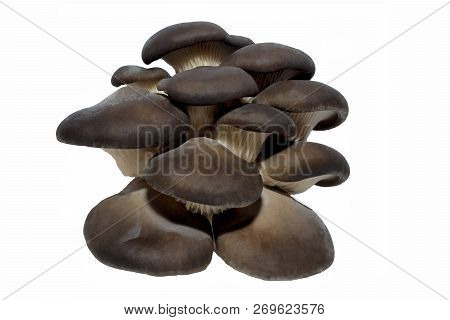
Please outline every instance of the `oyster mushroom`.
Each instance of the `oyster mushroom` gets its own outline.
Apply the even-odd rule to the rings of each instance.
[[[302,140],[306,140],[312,130],[327,130],[336,127],[346,120],[348,113],[348,105],[346,100],[341,93],[329,86],[316,81],[294,80],[289,80],[275,83],[257,95],[254,99],[253,103],[258,103],[267,104],[280,109],[288,113],[294,121],[297,127],[297,133],[296,138]]]
[[[84,235],[89,249],[100,262],[112,267],[157,276],[180,275],[202,271],[208,266],[211,260],[213,249],[213,244],[211,228],[208,222],[204,217],[190,213],[183,206],[172,198],[159,193],[151,188],[143,180],[136,178],[123,191],[102,201],[89,213],[84,226]]]
[[[200,66],[218,66],[229,54],[242,47],[253,43],[253,41],[245,37],[229,35],[226,31],[216,24],[208,22],[190,22],[172,25],[159,31],[148,39],[143,48],[142,53],[142,58],[145,64],[149,64],[157,59],[161,58],[175,69],[177,73],[191,69]]]
[[[192,127],[198,132],[198,135],[204,135],[204,131],[217,120],[217,116],[219,111],[219,105],[228,102],[258,93],[256,84],[250,75],[238,68],[232,67],[199,67],[175,75],[174,77],[162,80],[157,86],[158,90],[164,91],[169,97],[172,100],[187,106],[187,111],[189,114]]]
[[[236,51],[225,59],[221,64],[223,66],[233,66],[238,67],[246,71],[253,76],[261,91],[273,83],[284,80],[293,79],[303,79],[308,80],[312,78],[315,72],[315,65],[312,59],[305,53],[297,49],[284,45],[273,43],[259,43],[246,46]]]
[[[178,201],[184,203],[189,211],[204,214],[210,221],[213,215],[230,208],[246,207],[258,200],[262,190],[262,180],[256,167],[236,156],[218,142],[207,138],[203,137],[191,139],[176,149],[171,150],[153,158],[145,172],[145,179],[150,186],[160,192],[173,197]]]
[[[314,185],[325,187],[334,186],[341,184],[346,181],[350,174],[350,168],[345,158],[337,151],[324,145],[316,143],[297,141],[294,144],[260,163],[260,172],[265,185],[273,186],[281,189],[291,194],[302,193]]]
[[[236,155],[247,161],[255,161],[260,152],[265,141],[271,135],[277,135],[285,139],[289,139],[295,135],[296,131],[295,125],[291,118],[281,111],[267,105],[255,104],[248,104],[231,111],[222,116],[216,123],[217,127],[216,139]]]
[[[101,148],[113,157],[122,173],[127,176],[138,176],[146,166],[149,159],[165,148],[175,146],[182,142],[184,138],[190,135],[188,116],[169,102],[164,96],[152,93],[142,88],[123,87],[118,90],[96,105],[92,107],[80,110],[70,115],[58,126],[56,134],[58,140],[64,143],[82,146]]]
[[[119,87],[123,85],[136,86],[142,87],[152,92],[158,92],[156,86],[159,81],[165,78],[169,78],[170,76],[164,69],[158,68],[151,68],[147,69],[142,67],[131,65],[126,65],[128,66],[123,66],[116,70],[112,76],[111,80],[111,84],[116,87]]]
[[[322,272],[330,266],[334,259],[334,249],[331,237],[326,227],[318,215],[308,208],[282,192],[264,188],[260,199],[249,207],[233,209],[213,217],[213,227],[216,245],[215,252],[229,265],[233,268],[248,275],[265,280],[290,280],[304,278]]]

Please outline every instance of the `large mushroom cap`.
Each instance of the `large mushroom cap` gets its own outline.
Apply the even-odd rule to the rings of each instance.
[[[129,84],[138,82],[147,81],[155,82],[155,84],[161,80],[165,78],[169,78],[170,76],[164,69],[155,67],[156,68],[145,68],[138,66],[130,65],[120,67],[120,68],[115,71],[111,78],[111,84],[116,87],[118,87],[125,84]]]
[[[256,94],[258,90],[255,82],[250,75],[241,69],[234,67],[199,67],[177,74],[171,78],[162,80],[158,85],[158,90],[164,91],[175,101],[194,106],[209,105],[223,103],[231,100]]]
[[[210,22],[188,22],[186,23],[181,23],[169,26],[157,32],[148,39],[145,44],[142,51],[142,58],[144,63],[148,64],[162,57],[167,53],[198,43],[210,41],[220,41],[226,38],[228,34],[222,27]]]
[[[281,111],[267,105],[255,104],[248,104],[230,111],[223,116],[217,121],[217,125],[215,138],[236,155],[248,161],[255,161],[270,135],[278,135],[276,140],[271,139],[269,142],[279,140],[285,141],[296,135],[296,128],[294,123],[290,117]]]
[[[246,104],[227,113],[217,121],[217,125],[223,125],[232,126],[247,131],[274,134],[279,134],[289,138],[295,136],[295,125],[292,119],[283,112],[268,105],[258,104]]]
[[[80,110],[72,114],[62,121],[56,132],[57,138],[60,142],[76,145],[103,148],[131,149],[136,148],[150,148],[168,144],[173,140],[177,140],[181,134],[186,133],[186,127],[189,123],[189,119],[186,114],[171,104],[167,98],[161,95],[155,94],[143,89],[124,87],[118,90],[96,105],[92,107]]]
[[[253,41],[244,37],[229,35],[226,31],[216,24],[208,22],[190,22],[172,25],[159,31],[148,39],[143,48],[142,53],[142,58],[145,63],[148,64],[160,58],[162,58],[178,72],[184,71],[202,65],[219,65],[223,60],[227,56],[240,47],[248,45],[253,43]]]
[[[258,199],[262,190],[262,181],[257,169],[251,164],[234,155],[218,142],[207,138],[193,138],[177,148],[162,154],[152,159],[146,172],[145,179],[153,188],[178,200],[187,204],[188,209],[208,215],[214,213],[220,212],[226,209],[248,206]]]
[[[298,141],[284,150],[261,162],[261,166],[260,171],[265,184],[277,187],[291,193],[298,193],[303,192],[314,185],[325,187],[334,186],[341,184],[346,181],[350,174],[350,168],[345,158],[336,150],[321,144],[309,142],[304,142]]]
[[[211,260],[213,249],[213,243],[210,225],[205,218],[188,212],[183,205],[177,202],[172,198],[159,193],[152,189],[142,179],[135,179],[120,193],[102,201],[89,213],[84,226],[84,234],[89,248],[96,258],[103,263],[116,268],[158,276],[189,274],[200,271],[206,268]]]
[[[318,114],[317,119],[309,125],[314,125],[314,130],[325,130],[333,128],[344,122],[348,114],[348,105],[346,100],[340,92],[329,86],[320,82],[299,80],[289,80],[275,83],[257,95],[254,100],[255,103],[259,103],[268,104],[292,114]]]
[[[322,272],[330,266],[334,259],[334,249],[331,237],[326,227],[320,218],[310,209],[285,194],[264,188],[260,200],[248,207],[230,210],[213,217],[213,227],[216,245],[216,253],[229,265],[239,271],[254,277],[269,280],[291,280],[307,277]]]
[[[312,78],[315,72],[315,65],[312,59],[305,53],[297,49],[284,45],[273,43],[260,43],[246,46],[236,51],[227,57],[221,64],[223,66],[233,66],[238,67],[252,74],[256,79],[261,90],[275,82],[290,79],[304,79],[308,80]]]

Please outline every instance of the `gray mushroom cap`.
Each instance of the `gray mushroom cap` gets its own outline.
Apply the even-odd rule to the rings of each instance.
[[[312,78],[315,72],[315,65],[312,59],[306,54],[300,50],[284,45],[273,43],[259,43],[246,46],[234,52],[226,58],[221,64],[221,66],[233,66],[238,67],[250,73],[256,78],[261,90],[275,82],[290,79],[303,79],[308,80]]]
[[[156,68],[144,68],[139,66],[131,65],[127,65],[119,68],[115,71],[111,78],[111,84],[116,87],[118,87],[125,84],[129,84],[142,81],[154,81],[156,85],[156,83],[161,80],[165,78],[169,78],[171,76],[164,69],[155,67]]]
[[[186,104],[198,106],[205,105],[212,105],[226,102],[243,97],[255,95],[258,92],[257,85],[250,75],[238,68],[232,67],[214,67],[208,66],[206,67],[200,67],[179,73],[171,78],[165,79],[158,83],[157,88],[167,93],[169,97],[175,101]]]
[[[229,35],[224,29],[214,23],[206,22],[187,22],[173,25],[165,28],[152,35],[146,42],[142,51],[142,58],[145,64],[149,64],[154,61],[173,51],[200,43],[211,41],[221,41],[233,47],[239,48],[240,47],[254,42],[249,39],[244,37],[233,36]]]
[[[254,99],[254,103],[259,103],[268,104],[287,112],[294,113],[301,113],[327,111],[331,111],[334,115],[318,123],[313,130],[325,130],[334,128],[344,122],[348,115],[348,105],[344,96],[337,90],[325,84],[316,81],[292,80],[278,82],[273,84],[257,95]]]
[[[227,113],[218,120],[216,124],[219,125],[228,125],[247,131],[278,134],[289,138],[294,136],[296,131],[295,125],[292,119],[287,115],[281,111],[268,105],[256,104],[246,104]]]
[[[189,119],[186,114],[171,104],[167,98],[161,95],[155,94],[143,89],[124,87],[118,90],[96,105],[92,107],[80,110],[70,115],[60,123],[56,133],[57,139],[61,142],[69,144],[101,148],[127,149],[159,147],[169,144],[190,132],[186,129],[189,124]]]
[[[296,141],[293,145],[274,155],[261,163],[261,173],[265,180],[265,183],[269,182],[269,185],[278,186],[290,188],[289,183],[297,183],[309,179],[316,179],[313,184],[324,187],[336,186],[345,182],[348,178],[350,174],[350,167],[344,156],[334,149],[324,145],[310,142]]]
[[[104,200],[91,210],[85,222],[84,233],[89,249],[98,260],[109,266],[121,269],[157,276],[179,275],[192,273],[204,270],[210,263],[213,250],[213,243],[210,225],[204,217],[192,214],[172,198],[159,193],[151,188],[142,179],[135,179],[120,193]]]
[[[207,138],[193,138],[177,148],[153,158],[150,162],[145,177],[148,184],[158,191],[182,201],[224,209],[248,206],[258,199],[262,190],[262,180],[256,167],[234,155],[218,142]]]
[[[216,245],[215,252],[229,265],[233,268],[248,275],[265,280],[290,280],[304,278],[322,272],[332,264],[334,259],[334,249],[331,237],[326,227],[318,215],[308,208],[287,195],[270,189],[264,188],[261,198],[250,206],[244,208],[232,209],[213,217],[213,227]]]

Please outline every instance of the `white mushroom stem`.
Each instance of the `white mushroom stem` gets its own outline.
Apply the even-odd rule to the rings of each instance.
[[[291,182],[287,182],[279,181],[271,177],[262,169],[260,171],[263,181],[264,185],[275,187],[285,191],[291,194],[295,194],[304,192],[320,181],[329,179],[336,177],[331,174],[327,174],[309,178],[304,179],[299,181]]]
[[[291,69],[283,69],[285,70],[281,70],[267,73],[251,72],[250,73],[251,75],[254,79],[257,84],[259,89],[262,90],[274,83],[280,81],[289,79],[296,74],[296,71]]]
[[[190,119],[190,123],[193,128],[196,132],[198,137],[200,135],[198,130],[204,128],[204,127],[215,123],[217,117],[218,109],[218,105],[213,105],[211,106],[187,106],[187,111],[189,115]]]
[[[124,176],[136,177],[141,176],[144,170],[147,166],[149,161],[152,157],[158,153],[158,148],[143,148],[139,149],[102,149],[106,152],[112,156],[116,162],[117,166],[121,171]]]
[[[192,212],[194,213],[198,213],[206,217],[211,224],[213,216],[213,215],[221,213],[225,210],[229,208],[225,207],[219,206],[211,206],[183,200],[175,198],[178,201],[184,204],[187,210]]]
[[[208,42],[204,42],[191,46],[179,49],[171,52],[163,57],[163,60],[173,67],[177,73],[192,69],[201,66],[219,66],[226,56],[232,53],[235,49],[227,45],[220,41],[210,41]]]
[[[305,141],[309,135],[316,125],[322,121],[336,117],[336,113],[333,111],[319,111],[315,112],[310,112],[298,113],[286,112],[292,119],[297,127],[297,131],[295,139],[297,139]]]
[[[218,125],[215,139],[223,145],[234,154],[239,157],[247,161],[251,162],[255,161],[258,155],[260,154],[262,146],[267,138],[270,136],[270,133],[266,133],[247,131],[232,126],[224,125]]]
[[[136,82],[129,84],[128,83],[128,87],[135,88],[137,89],[142,88],[146,89],[151,92],[163,94],[165,94],[165,92],[157,90],[157,84],[160,80],[160,79],[156,81],[154,80],[149,80]]]

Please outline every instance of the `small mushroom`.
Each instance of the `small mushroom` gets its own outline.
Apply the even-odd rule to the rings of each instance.
[[[173,197],[178,201],[184,203],[189,211],[203,214],[211,221],[212,215],[228,209],[248,206],[258,200],[262,190],[262,180],[255,166],[236,156],[218,142],[208,138],[203,137],[191,139],[179,147],[155,157],[150,161],[145,177],[148,184],[158,191]]]
[[[306,140],[312,130],[327,130],[336,127],[346,120],[348,113],[348,105],[346,100],[342,94],[328,85],[319,82],[300,80],[290,80],[276,83],[275,83],[257,95],[254,99],[253,103],[258,103],[267,104],[280,109],[288,113],[294,121],[297,127],[297,139]]]
[[[111,80],[111,84],[116,87],[121,87],[119,86],[126,85],[137,86],[142,87],[152,92],[157,92],[156,86],[159,81],[165,78],[169,78],[170,76],[164,69],[158,68],[151,68],[147,69],[142,67],[131,65],[126,65],[128,66],[123,66],[116,70],[112,76]]]
[[[189,119],[186,114],[171,104],[167,98],[142,88],[123,87],[118,90],[96,105],[92,107],[80,110],[72,114],[62,121],[56,132],[57,139],[61,142],[75,145],[101,148],[111,155],[116,161],[119,168],[125,176],[138,176],[146,166],[149,159],[165,148],[178,145],[187,136],[191,133],[188,129]]]
[[[219,104],[223,104],[240,98],[253,95],[258,92],[257,85],[250,75],[241,69],[234,67],[199,67],[175,75],[174,77],[162,80],[157,86],[158,90],[164,91],[170,98],[170,99],[187,106],[187,111],[190,117],[192,127],[199,132],[199,135],[204,135],[203,130],[216,121],[219,109]]]
[[[294,144],[260,163],[260,172],[265,185],[273,186],[281,189],[291,194],[302,193],[314,185],[325,187],[334,186],[341,184],[346,181],[350,173],[350,168],[345,158],[337,151],[331,148],[321,144],[309,142],[297,141]]]
[[[236,155],[247,161],[251,162],[255,160],[261,151],[262,147],[266,140],[271,135],[277,135],[286,139],[295,136],[296,130],[295,125],[291,118],[281,111],[267,105],[255,104],[248,104],[231,111],[222,116],[217,122],[216,135],[216,139]]]
[[[310,209],[283,193],[264,188],[260,200],[248,207],[235,209],[213,216],[213,227],[216,246],[215,251],[225,262],[233,268],[248,275],[265,280],[292,280],[307,277],[322,272],[332,264],[334,259],[334,248],[329,232],[319,216]]]
[[[312,78],[315,72],[315,65],[312,59],[305,53],[297,49],[284,45],[273,43],[259,43],[246,46],[236,51],[225,59],[221,64],[223,66],[233,66],[238,67],[246,71],[252,75],[257,83],[260,90],[264,89],[273,83],[284,80],[293,79],[303,79],[308,80]]]
[[[122,192],[104,200],[91,210],[86,220],[84,228],[84,235],[89,249],[99,261],[111,267],[157,276],[182,275],[202,271],[209,265],[212,256],[213,246],[211,227],[205,218],[191,213],[172,198],[159,193],[151,188],[142,179],[136,178]]]
[[[191,69],[200,66],[219,66],[223,59],[236,50],[242,47],[253,43],[253,41],[245,37],[229,35],[226,31],[216,24],[208,22],[189,22],[172,25],[159,31],[148,39],[143,48],[142,53],[142,59],[147,64],[161,58],[174,68],[177,73]]]

